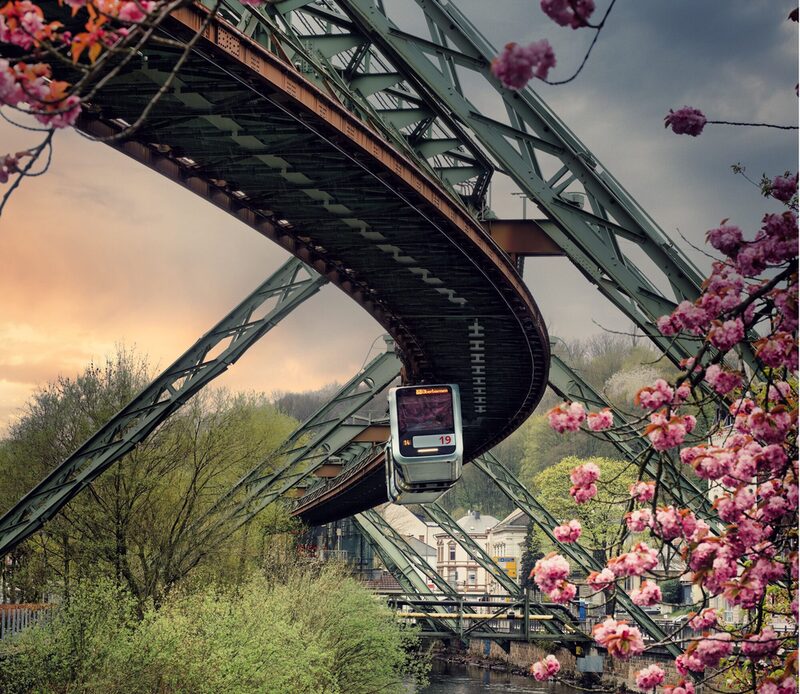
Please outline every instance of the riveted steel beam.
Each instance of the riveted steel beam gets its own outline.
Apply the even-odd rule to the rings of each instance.
[[[381,530],[373,521],[373,517],[358,513],[353,519],[362,534],[369,543],[384,565],[407,593],[429,598],[431,605],[429,609],[432,613],[442,613],[446,610],[441,606],[436,604],[436,595],[417,571],[414,564],[403,549],[411,547],[406,543],[399,546],[388,537]],[[429,629],[444,631],[448,636],[455,636],[457,631],[456,626],[451,620],[429,620]]]
[[[0,556],[37,531],[72,498],[87,486],[105,470],[147,437],[154,429],[192,396],[235,363],[245,351],[305,300],[316,293],[327,280],[295,258],[285,264],[201,338],[74,453],[55,469],[0,519]]]
[[[502,586],[510,596],[516,596],[522,593],[521,587],[512,579],[502,569],[458,524],[440,504],[435,502],[421,505],[423,512],[457,542],[467,553],[477,563]]]

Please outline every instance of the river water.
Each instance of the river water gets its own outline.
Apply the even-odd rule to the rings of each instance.
[[[552,694],[576,694],[576,690],[564,685],[540,682],[527,678],[498,671],[484,669],[469,665],[449,663],[433,660],[429,686],[419,690],[418,694],[476,694],[484,692],[522,693],[533,692]]]

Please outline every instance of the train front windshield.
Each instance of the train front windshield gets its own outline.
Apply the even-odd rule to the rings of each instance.
[[[396,395],[397,417],[400,451],[403,457],[448,455],[456,450],[457,436],[452,388],[448,386],[435,387],[411,387],[398,389]]]

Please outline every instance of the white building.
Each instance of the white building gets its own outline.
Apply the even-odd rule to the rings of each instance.
[[[437,571],[453,588],[462,593],[484,595],[489,593],[489,588],[487,572],[475,561],[467,553],[450,535],[440,530],[435,536],[437,553],[436,562]],[[491,555],[488,545],[490,530],[499,522],[494,516],[482,515],[479,511],[471,511],[456,522],[483,550]]]
[[[522,563],[522,557],[525,551],[527,530],[530,521],[528,516],[521,510],[517,509],[489,530],[487,542],[487,552],[492,558],[506,573],[512,579],[519,584],[523,578],[520,574]],[[505,590],[493,577],[489,575],[489,588],[487,592],[491,594],[506,594]]]

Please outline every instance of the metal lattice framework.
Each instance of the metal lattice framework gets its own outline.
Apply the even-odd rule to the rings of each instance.
[[[607,297],[667,353],[677,360],[694,354],[693,345],[663,338],[654,328],[655,319],[673,309],[678,301],[698,298],[702,278],[699,272],[614,178],[531,88],[516,92],[502,88],[490,70],[490,61],[498,53],[453,3],[442,0],[415,0],[428,28],[429,37],[402,29],[383,5],[372,0],[327,0],[317,3],[288,0],[274,4],[272,14],[281,16],[284,27],[292,27],[315,56],[323,56],[334,71],[348,78],[356,91],[360,82],[377,86],[381,76],[396,75],[406,99],[384,111],[383,120],[393,124],[413,147],[416,137],[435,124],[443,127],[456,120],[459,147],[470,152],[475,161],[489,161],[493,169],[504,171],[555,225],[547,231],[577,267]],[[495,94],[495,105],[481,109],[468,98],[466,84],[475,79],[484,91]],[[651,263],[646,276],[630,253],[635,246]],[[589,210],[575,206],[571,192],[585,195]],[[377,91],[369,95],[377,105],[385,92]],[[489,116],[486,112],[506,114],[505,120]],[[389,95],[397,97],[397,84]],[[475,168],[474,177],[485,175]]]

